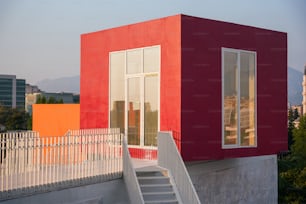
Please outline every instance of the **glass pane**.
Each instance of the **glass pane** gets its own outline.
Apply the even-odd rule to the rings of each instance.
[[[233,145],[238,143],[237,136],[237,110],[238,112],[237,103],[238,105],[237,96],[237,68],[238,70],[237,63],[238,56],[237,53],[236,53],[225,51],[224,54],[224,88],[223,86],[224,92],[224,144],[227,145]]]
[[[154,76],[145,77],[145,90],[144,97],[145,95],[144,114],[144,144],[147,146],[156,146],[157,144],[158,119],[158,75]]]
[[[140,78],[132,78],[128,79],[128,144],[131,145],[139,145],[140,143],[140,112],[141,108],[140,97]]]
[[[145,48],[144,51],[144,71],[145,73],[152,72],[158,72],[160,67],[160,48],[159,46],[157,47]]]
[[[255,145],[255,55],[252,53],[246,53],[242,52],[240,55],[240,128],[241,146],[251,146]]]
[[[138,50],[133,50],[127,51],[127,74],[131,74],[142,73],[142,49],[136,49]]]
[[[124,125],[125,103],[125,95],[124,90],[125,84],[124,86],[125,79],[124,81],[125,56],[125,52],[116,52],[114,53],[110,53],[110,107],[111,105],[110,112],[110,127],[113,128],[120,128],[120,129],[123,134],[124,130]]]

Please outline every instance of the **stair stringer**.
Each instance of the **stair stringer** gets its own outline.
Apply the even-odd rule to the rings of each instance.
[[[163,167],[157,166],[162,169],[161,171],[164,175],[169,177],[170,182],[173,188],[173,190],[179,203],[179,204],[183,204],[182,200],[181,199],[180,194],[177,188],[177,186],[171,174],[170,170],[167,169]]]

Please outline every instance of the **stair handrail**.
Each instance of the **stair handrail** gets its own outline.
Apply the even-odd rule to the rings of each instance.
[[[192,183],[191,179],[176,145],[172,136],[172,132],[158,132],[158,165],[169,170],[174,180],[183,203],[197,204],[201,203],[194,187]]]
[[[133,166],[133,165],[129,151],[127,142],[127,138],[128,137],[124,136],[123,141],[123,176],[128,193],[131,203],[136,204],[144,204],[144,201],[139,184],[137,178],[135,170]]]

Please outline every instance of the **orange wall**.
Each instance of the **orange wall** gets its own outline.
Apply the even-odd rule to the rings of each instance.
[[[69,129],[80,129],[80,104],[33,104],[33,112],[32,127],[33,131],[38,131],[41,137],[50,136],[61,136],[65,134]]]

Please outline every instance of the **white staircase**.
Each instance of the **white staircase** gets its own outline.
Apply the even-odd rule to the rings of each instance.
[[[180,204],[179,199],[176,192],[177,192],[175,186],[172,184],[171,179],[169,175],[167,170],[160,169],[157,167],[150,167],[152,168],[142,169],[138,169],[136,172],[137,177],[138,181],[145,204]]]

